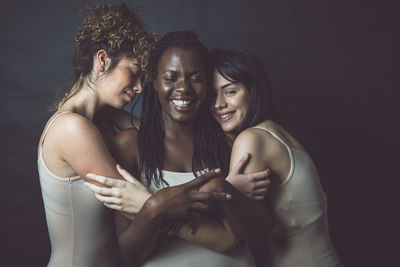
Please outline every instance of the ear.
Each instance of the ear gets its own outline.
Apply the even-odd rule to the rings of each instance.
[[[94,70],[97,72],[104,72],[109,66],[111,62],[111,59],[108,54],[104,49],[100,49],[96,54],[94,58]]]
[[[137,94],[141,93],[143,91],[142,84],[142,83],[144,76],[145,75],[141,74],[140,77],[138,77],[133,88],[133,91]]]

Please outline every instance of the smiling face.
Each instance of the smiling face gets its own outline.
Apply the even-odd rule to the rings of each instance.
[[[137,93],[141,93],[142,89],[141,85],[142,75],[137,59],[125,57],[120,60],[115,68],[110,73],[105,75],[102,79],[101,91],[100,92],[102,101],[106,104],[117,108],[121,108],[132,101]]]
[[[204,60],[199,53],[194,50],[171,47],[166,49],[163,53],[158,64],[155,86],[159,100],[161,104],[163,117],[164,120],[172,120],[178,122],[187,122],[195,117],[204,101],[206,94],[207,87],[206,74],[206,68]]]
[[[213,109],[213,113],[215,118],[221,125],[224,132],[231,133],[236,133],[240,128],[244,120],[248,110],[250,103],[251,99],[249,94],[245,86],[241,83],[233,82],[226,79],[216,70],[214,73],[214,80],[213,87],[215,91],[216,95],[215,102]]]

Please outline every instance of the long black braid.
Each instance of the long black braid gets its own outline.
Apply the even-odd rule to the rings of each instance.
[[[146,178],[149,185],[152,179],[159,186],[161,182],[167,184],[162,175],[161,171],[163,166],[164,144],[164,139],[165,135],[160,103],[154,87],[154,82],[156,78],[158,63],[164,51],[168,48],[173,47],[194,50],[200,53],[206,64],[207,74],[207,89],[206,98],[197,116],[194,132],[193,145],[192,170],[196,177],[196,171],[206,168],[221,168],[222,174],[226,176],[229,170],[229,163],[231,148],[230,142],[220,126],[212,116],[210,108],[212,95],[210,85],[212,70],[209,63],[210,62],[207,48],[197,39],[197,35],[193,32],[185,31],[180,32],[173,32],[165,34],[157,43],[155,48],[150,57],[148,68],[149,72],[145,80],[144,85],[141,119],[141,125],[139,130],[138,139],[140,158],[140,166],[139,170]]]

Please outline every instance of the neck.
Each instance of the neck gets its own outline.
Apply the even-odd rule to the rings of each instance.
[[[59,106],[59,111],[71,111],[80,114],[85,117],[92,121],[96,113],[105,105],[101,103],[99,96],[97,92],[94,88],[89,87],[88,85],[84,84],[77,94],[72,97],[65,102],[60,108]]]
[[[187,122],[177,122],[163,116],[163,120],[165,132],[165,136],[167,139],[174,138],[172,139],[192,138],[193,136],[193,129],[194,125],[193,121]]]

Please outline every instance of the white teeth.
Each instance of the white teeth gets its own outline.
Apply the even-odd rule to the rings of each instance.
[[[231,115],[233,113],[229,113],[221,115],[221,118],[225,118]]]
[[[189,105],[192,101],[180,100],[172,100],[172,101],[174,104],[175,105],[179,107],[185,107]]]

